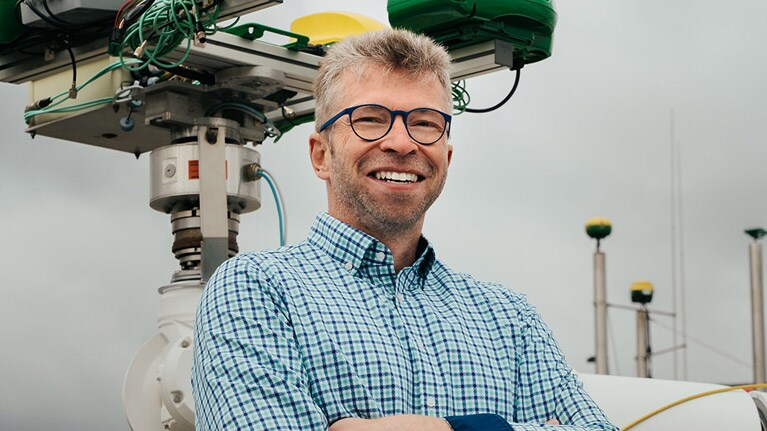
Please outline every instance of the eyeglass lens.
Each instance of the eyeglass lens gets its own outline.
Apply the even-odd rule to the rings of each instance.
[[[360,138],[373,141],[381,138],[387,134],[392,124],[391,113],[388,109],[378,106],[362,106],[351,112],[351,125],[353,130]],[[411,137],[416,141],[423,144],[430,144],[435,142],[445,133],[446,121],[443,115],[437,111],[425,108],[410,111],[407,116],[406,127]]]

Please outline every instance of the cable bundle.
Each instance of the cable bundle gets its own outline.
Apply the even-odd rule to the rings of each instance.
[[[120,9],[116,15],[110,48],[110,53],[123,59],[125,52],[132,52],[134,56],[143,62],[138,65],[133,65],[127,69],[136,71],[146,68],[151,64],[163,69],[172,69],[181,66],[188,56],[193,42],[197,44],[204,44],[207,36],[217,31],[217,22],[220,12],[220,0],[212,2],[207,6],[193,0],[128,0]],[[162,59],[181,45],[186,40],[186,48],[181,58],[175,62],[167,62]]]
[[[71,90],[65,90],[51,97],[37,101],[26,108],[24,115],[24,120],[28,125],[34,117],[43,114],[60,113],[75,112],[97,106],[115,102],[114,97],[107,97],[91,100],[76,104],[72,104],[60,106],[64,102],[71,99]],[[126,66],[121,62],[110,64],[99,71],[83,83],[74,87],[78,91],[106,74],[121,67]],[[139,62],[134,59],[126,59],[127,64],[135,64]]]

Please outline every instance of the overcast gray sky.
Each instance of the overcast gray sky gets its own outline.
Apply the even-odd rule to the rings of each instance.
[[[730,359],[690,343],[688,378],[695,381],[734,383],[751,380],[751,360],[747,239],[744,228],[767,225],[766,121],[767,87],[764,82],[767,3],[759,0],[710,1],[588,0],[577,2],[560,1],[553,57],[524,68],[518,93],[500,111],[456,117],[451,140],[455,151],[446,189],[429,214],[425,233],[436,245],[438,256],[451,266],[526,293],[552,327],[572,366],[583,372],[594,372],[585,359],[593,354],[592,257],[594,246],[582,229],[587,218],[598,215],[612,218],[615,233],[605,241],[609,301],[628,304],[630,283],[643,278],[656,285],[655,309],[671,310],[669,113],[674,109],[682,159],[685,270],[689,335],[734,357]],[[25,135],[22,117],[27,88],[2,83],[0,166],[0,341],[0,430],[74,429],[82,430],[127,429],[121,405],[122,379],[134,354],[156,331],[157,288],[167,283],[177,264],[170,251],[171,239],[169,217],[148,207],[148,159],[79,144]],[[308,125],[293,130],[277,144],[269,142],[259,148],[264,166],[272,171],[286,198],[291,244],[303,238],[316,213],[325,209],[324,185],[312,175],[307,156]],[[292,19],[315,11],[342,10],[360,12],[386,22],[386,1],[286,1],[283,5],[252,15],[252,20],[286,29]],[[247,250],[271,248],[278,244],[276,211],[268,193],[264,193],[262,210],[242,217],[240,247]],[[611,369],[621,375],[634,375],[634,314],[612,309]],[[513,73],[497,72],[467,82],[475,108],[493,105],[512,85]],[[652,326],[653,346],[657,351],[672,345],[668,329]],[[655,359],[655,376],[672,378],[671,354]]]

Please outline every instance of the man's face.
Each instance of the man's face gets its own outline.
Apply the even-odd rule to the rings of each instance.
[[[394,235],[414,229],[420,231],[426,211],[437,198],[444,185],[452,153],[446,134],[438,142],[425,146],[412,140],[408,134],[401,116],[397,116],[388,135],[371,143],[362,139],[352,131],[348,115],[340,118],[327,130],[321,134],[313,134],[310,139],[312,163],[318,176],[327,182],[330,215],[373,235]],[[434,77],[415,78],[411,75],[395,71],[387,74],[369,66],[361,77],[347,73],[341,76],[342,91],[337,100],[336,111],[362,104],[378,104],[393,110],[407,111],[424,107],[450,112],[445,103],[445,90]]]

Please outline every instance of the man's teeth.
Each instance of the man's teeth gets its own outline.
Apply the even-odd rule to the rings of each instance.
[[[416,182],[418,179],[417,175],[410,173],[393,172],[387,171],[384,171],[375,173],[375,177],[380,180],[399,182]]]

